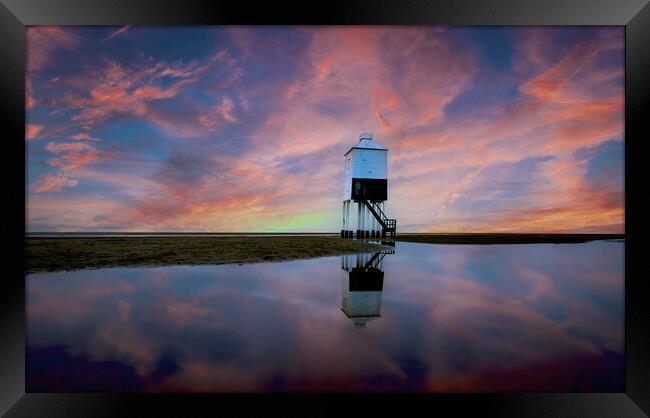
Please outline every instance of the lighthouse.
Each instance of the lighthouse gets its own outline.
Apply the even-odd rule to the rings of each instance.
[[[342,280],[341,295],[341,310],[358,326],[363,327],[368,322],[381,316],[382,295],[384,278],[383,260],[386,254],[394,254],[395,250],[391,250],[369,254],[341,255]]]
[[[374,140],[372,134],[364,132],[360,136],[358,142],[345,153],[344,184],[341,237],[373,238],[386,237],[388,233],[394,238],[396,230],[396,220],[388,218],[386,214],[386,204],[388,196],[387,183],[387,163],[388,149],[384,147]]]

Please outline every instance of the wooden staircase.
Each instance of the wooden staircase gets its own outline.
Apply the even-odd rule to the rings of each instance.
[[[396,232],[396,226],[397,220],[388,218],[385,214],[381,209],[379,205],[373,202],[366,200],[361,200],[368,208],[373,215],[375,217],[382,227],[382,236],[386,236],[388,232],[394,239]]]

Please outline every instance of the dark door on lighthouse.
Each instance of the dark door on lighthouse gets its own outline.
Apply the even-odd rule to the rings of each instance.
[[[374,179],[352,178],[352,200],[383,201],[387,200],[387,179]]]

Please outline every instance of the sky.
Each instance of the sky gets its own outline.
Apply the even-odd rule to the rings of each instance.
[[[27,231],[97,231],[332,232],[341,230],[344,153],[357,142],[361,131],[372,132],[376,141],[388,148],[388,211],[403,232],[624,232],[624,27],[222,27],[36,26],[27,28],[26,117]]]

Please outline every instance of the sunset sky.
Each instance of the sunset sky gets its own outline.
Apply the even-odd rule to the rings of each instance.
[[[144,231],[311,232],[340,231],[344,153],[356,142],[361,131],[371,131],[378,142],[389,148],[389,216],[397,218],[400,232],[624,232],[624,31],[622,27],[198,27],[40,27],[27,28],[26,140],[27,166],[27,231]]]

